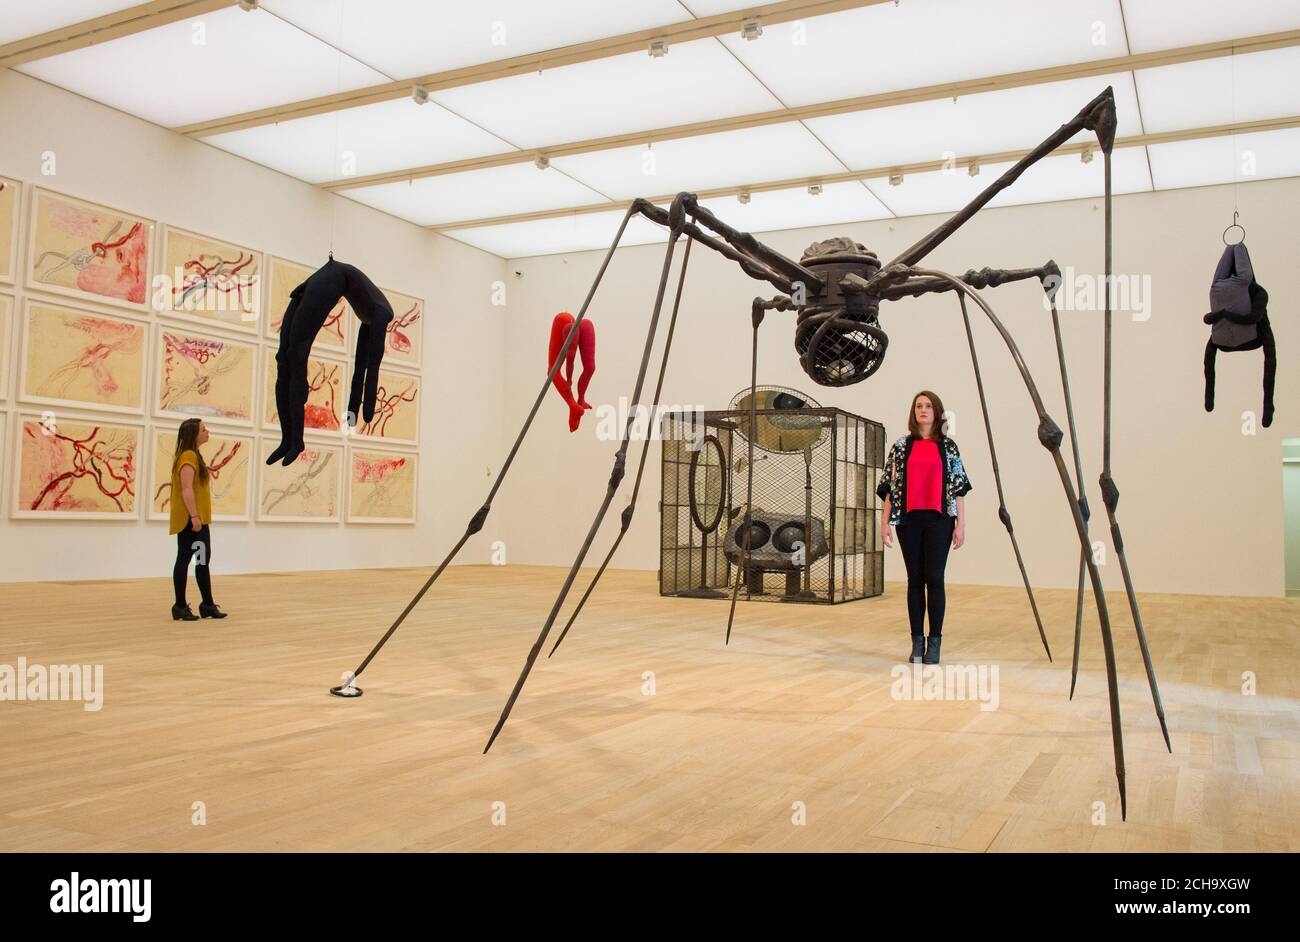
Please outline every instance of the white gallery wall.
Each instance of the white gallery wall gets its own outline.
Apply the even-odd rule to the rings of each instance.
[[[505,310],[491,303],[492,284],[504,276],[501,259],[14,72],[0,70],[0,175],[22,180],[28,207],[33,184],[290,259],[323,265],[332,242],[337,259],[355,264],[381,285],[425,300],[423,391],[420,414],[419,497],[416,525],[220,523],[214,527],[213,564],[218,573],[429,565],[458,539],[490,484],[501,454],[503,390],[495,380],[504,342]],[[11,396],[0,404],[7,415],[4,479],[5,514],[0,515],[0,579],[7,581],[157,576],[169,573],[175,545],[162,521],[137,520],[84,522],[9,518],[14,485],[12,444],[17,406],[12,399],[19,344],[10,342],[3,371]],[[465,548],[462,561],[487,562],[490,541],[501,538],[494,521]],[[259,372],[256,411],[265,393]],[[15,326],[24,292],[19,278]],[[176,421],[144,421],[173,429]],[[143,462],[152,453],[146,432]],[[148,495],[137,494],[137,503],[148,505]],[[142,468],[141,488],[150,477]]]
[[[1300,244],[1294,234],[1300,179],[1119,196],[1114,203],[1115,272],[1134,278],[1150,308],[1114,315],[1113,474],[1121,494],[1118,514],[1137,587],[1147,591],[1278,596],[1284,588],[1282,438],[1300,434],[1297,359],[1300,342]],[[888,442],[903,434],[913,393],[933,388],[956,418],[955,433],[975,488],[967,497],[967,545],[949,557],[950,583],[1020,584],[1009,540],[997,517],[997,496],[960,311],[952,294],[886,304],[880,319],[891,340],[884,365],[871,379],[844,389],[817,388],[800,369],[793,348],[794,313],[769,312],[761,331],[758,382],[794,386],[821,402],[884,422]],[[509,512],[509,562],[569,565],[605,492],[616,442],[601,440],[593,413],[570,435],[559,396],[551,391],[502,497]],[[1050,454],[1036,440],[1036,414],[1003,343],[980,312],[972,310],[1009,508],[1035,586],[1074,587],[1080,546]],[[749,381],[749,302],[777,292],[716,254],[695,247],[662,400],[682,407],[723,408]],[[1081,274],[1100,274],[1103,264],[1101,199],[984,210],[926,260],[942,270],[1033,267],[1050,259]],[[1280,353],[1273,426],[1260,428],[1262,352],[1219,354],[1216,411],[1203,411],[1203,363],[1209,283],[1237,199],[1258,279],[1270,292],[1270,316]],[[588,252],[510,261],[505,431],[513,435],[541,385],[550,320],[559,309],[576,312],[604,253]],[[588,314],[596,323],[598,370],[587,396],[597,408],[614,406],[632,390],[663,255],[662,245],[619,250]],[[1097,483],[1102,461],[1102,313],[1097,309],[1061,311],[1095,539],[1106,543],[1102,573],[1107,589],[1124,588]],[[985,294],[1020,345],[1054,420],[1067,427],[1050,318],[1036,281],[990,289]],[[889,260],[945,218],[933,216],[764,234],[763,240],[796,260],[811,241],[849,235]],[[660,447],[653,443],[638,510],[613,566],[657,570]],[[628,476],[592,549],[592,566],[609,550],[635,473],[639,444],[629,454]],[[886,579],[906,578],[897,548],[886,553]],[[662,348],[656,344],[646,388],[649,397]]]
[[[0,174],[291,259],[324,262],[332,231],[336,257],[360,266],[377,282],[426,301],[418,522],[415,526],[220,524],[213,543],[217,573],[431,565],[455,542],[492,482],[544,378],[550,321],[557,310],[577,310],[604,253],[592,252],[504,261],[27,77],[6,71],[0,75]],[[1150,591],[1277,596],[1284,588],[1282,438],[1300,436],[1295,359],[1300,278],[1293,215],[1300,202],[1300,179],[1121,196],[1115,200],[1115,267],[1141,290],[1141,311],[1115,314],[1114,472],[1121,494],[1119,513],[1138,587]],[[950,582],[1016,586],[1020,579],[1002,526],[974,382],[955,299],[939,296],[888,304],[881,317],[892,343],[882,370],[864,384],[837,390],[816,387],[799,369],[792,345],[794,314],[770,312],[762,330],[759,381],[800,388],[822,402],[884,422],[889,441],[903,433],[911,394],[928,386],[943,396],[976,489],[968,496],[968,545],[950,558]],[[559,396],[548,390],[532,434],[524,443],[484,531],[468,543],[458,563],[487,563],[499,539],[509,564],[569,564],[603,495],[617,442],[596,435],[620,425],[592,412],[572,435]],[[1074,587],[1078,549],[1067,507],[1022,383],[994,330],[976,313],[976,329],[1011,512],[1036,586]],[[696,247],[662,401],[679,406],[721,408],[748,382],[749,300],[776,292],[718,256]],[[174,551],[163,523],[143,520],[87,523],[10,519],[14,457],[6,446],[0,538],[0,580],[90,579],[166,575]],[[1208,416],[1201,406],[1208,284],[1236,199],[1259,278],[1267,289],[1279,353],[1276,422],[1246,435],[1242,413],[1261,410],[1261,353],[1218,355],[1218,409]],[[1050,258],[1082,275],[1102,271],[1100,199],[985,210],[928,259],[946,270],[1035,266]],[[599,367],[588,395],[597,408],[616,409],[633,387],[663,246],[621,248],[593,305]],[[1123,588],[1097,486],[1101,455],[1101,313],[1064,309],[1063,320],[1096,538],[1107,544],[1102,571],[1108,589]],[[992,289],[986,295],[1017,338],[1055,420],[1066,427],[1049,316],[1035,282]],[[763,239],[794,258],[815,239],[847,234],[889,258],[944,218],[926,217],[765,234]],[[652,444],[638,512],[614,566],[647,570],[648,591],[658,564],[659,446]],[[635,475],[640,443],[630,451],[628,476],[591,551],[597,563],[613,539]],[[886,554],[886,578],[904,578],[897,549]],[[1,402],[11,443],[17,403]],[[4,367],[12,382],[18,345],[10,342]],[[662,347],[655,344],[646,390],[651,391]],[[494,285],[503,280],[507,304],[493,305]],[[42,175],[45,154],[54,154],[56,174]]]

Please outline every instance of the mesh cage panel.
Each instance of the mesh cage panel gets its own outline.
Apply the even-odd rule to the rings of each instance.
[[[753,453],[753,508],[747,502],[750,468],[749,413],[747,409],[665,414],[662,427],[661,543],[660,594],[694,597],[729,598],[733,581],[741,577],[740,597],[753,600],[835,603],[879,595],[883,590],[883,547],[880,535],[880,501],[875,492],[885,457],[883,425],[834,408],[759,409]],[[741,574],[746,536],[750,539],[748,569]]]

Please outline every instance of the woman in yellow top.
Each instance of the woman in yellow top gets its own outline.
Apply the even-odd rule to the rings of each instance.
[[[203,598],[198,611],[203,618],[225,618],[226,614],[219,609],[212,597],[209,566],[211,558],[210,525],[212,519],[210,481],[210,472],[198,448],[208,440],[210,434],[201,419],[193,418],[184,421],[179,428],[171,478],[170,533],[177,536],[177,556],[173,571],[175,601],[171,611],[173,620],[198,620],[186,601],[187,572],[191,558],[195,559],[195,578]]]

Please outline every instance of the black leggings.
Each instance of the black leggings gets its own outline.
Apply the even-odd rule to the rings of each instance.
[[[931,637],[941,637],[945,608],[944,572],[955,526],[955,519],[934,510],[914,510],[904,514],[897,528],[898,539],[908,573],[908,607],[911,635],[918,636],[924,635],[924,619],[928,608]]]
[[[186,591],[187,571],[191,558],[195,558],[195,577],[204,603],[213,604],[209,566],[211,559],[210,527],[205,523],[199,532],[194,532],[188,524],[177,535],[177,556],[173,571],[173,578],[175,601],[177,605],[186,605]]]

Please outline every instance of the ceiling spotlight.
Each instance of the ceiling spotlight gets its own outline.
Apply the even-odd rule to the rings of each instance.
[[[426,104],[429,100],[429,93],[426,87],[417,84],[412,86],[411,93],[412,100],[418,105]]]
[[[1086,164],[1092,161],[1094,154],[1093,147],[1090,145],[1086,145],[1080,153],[1080,158],[1082,163]]]
[[[245,12],[252,12],[258,10],[259,6],[258,0],[239,0],[238,6]]]
[[[534,164],[537,169],[542,170],[549,168],[550,164],[549,158],[547,156],[539,154],[534,160]]]
[[[668,44],[666,40],[662,39],[650,40],[648,47],[648,54],[653,58],[660,58],[666,56],[668,52]]]
[[[817,196],[822,194],[823,188],[822,184],[810,184],[807,189],[808,195]]]
[[[742,22],[741,36],[748,41],[752,41],[757,39],[762,35],[763,31],[760,21],[756,18],[749,18]]]
[[[889,174],[888,181],[889,185],[894,187],[902,185],[904,177],[902,172]]]
[[[738,202],[742,204],[748,204],[751,199],[751,195],[750,191],[746,189],[747,190],[741,190],[737,195]]]
[[[968,166],[968,174],[971,178],[979,175],[981,171],[981,167],[978,160],[972,159]]]

